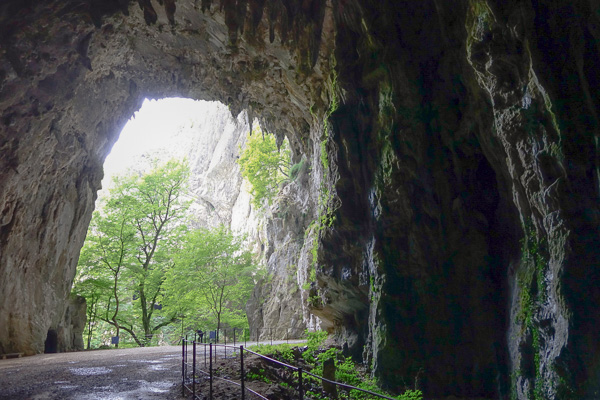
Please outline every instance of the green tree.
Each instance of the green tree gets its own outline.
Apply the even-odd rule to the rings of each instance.
[[[127,331],[139,346],[143,346],[150,342],[154,334],[161,328],[177,320],[177,310],[162,310],[162,287],[165,275],[172,266],[172,254],[177,250],[178,240],[185,231],[185,219],[189,203],[183,200],[189,173],[186,163],[171,161],[162,166],[157,166],[149,173],[142,176],[133,175],[115,179],[115,187],[110,192],[110,197],[102,211],[94,214],[79,264],[80,269],[90,276],[102,276],[110,282],[110,291],[103,293],[106,300],[104,310],[100,318],[114,327],[118,336],[121,329]]]
[[[86,242],[86,244],[82,250],[81,253],[78,271],[78,275],[76,278],[73,293],[81,296],[86,299],[86,310],[87,322],[85,331],[86,333],[87,350],[91,349],[92,345],[92,339],[100,318],[99,312],[101,312],[107,299],[107,294],[111,292],[112,285],[110,279],[99,270],[94,269],[92,260],[89,258],[94,255],[90,248],[90,242]]]
[[[135,229],[130,225],[131,217],[127,208],[117,206],[112,198],[106,206],[103,213],[96,211],[93,216],[79,260],[79,270],[80,282],[75,285],[75,291],[80,291],[88,303],[88,312],[91,305],[96,309],[92,317],[100,319],[114,326],[116,330],[116,335],[119,336],[122,325],[119,319],[119,314],[121,310],[121,298],[120,281],[126,265],[131,263],[131,256],[135,250]],[[88,331],[88,344],[90,344],[93,329],[90,324]],[[101,301],[104,305],[103,310],[99,315],[98,307]]]
[[[170,271],[165,284],[169,289],[169,305],[175,303],[189,315],[198,314],[208,316],[210,320],[216,322],[217,330],[221,328],[222,323],[226,321],[232,326],[246,325],[246,318],[244,308],[254,285],[254,277],[257,272],[257,268],[253,265],[251,253],[243,247],[243,238],[235,235],[224,226],[212,229],[202,229],[189,232],[184,242],[183,247],[177,257],[174,268]]]
[[[289,147],[286,142],[278,149],[274,134],[264,134],[259,128],[255,128],[249,136],[238,162],[240,166],[242,176],[248,180],[251,185],[252,202],[257,208],[262,206],[266,203],[270,205],[278,191],[280,184],[289,178],[291,154]]]

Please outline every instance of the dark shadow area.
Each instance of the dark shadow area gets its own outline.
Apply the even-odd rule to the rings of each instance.
[[[52,329],[50,329],[47,334],[44,347],[44,353],[57,353],[58,351],[58,335],[56,331]]]

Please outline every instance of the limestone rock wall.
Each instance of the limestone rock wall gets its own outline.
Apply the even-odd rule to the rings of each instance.
[[[418,383],[428,397],[503,398],[586,398],[600,390],[598,325],[600,245],[598,115],[600,96],[599,6],[593,2],[460,0],[456,2],[335,0],[325,2],[288,0],[200,2],[151,2],[54,0],[42,3],[7,0],[0,7],[0,187],[0,351],[38,352],[49,327],[61,318],[79,250],[100,181],[102,160],[120,127],[145,97],[180,96],[223,101],[236,114],[244,108],[268,129],[289,138],[296,164],[305,157],[306,168],[284,188],[267,227],[270,280],[257,288],[250,310],[255,326],[277,323],[284,332],[313,325],[328,329],[394,391]]]
[[[131,149],[131,156],[120,168],[138,173],[146,173],[152,169],[154,161],[166,162],[172,159],[186,159],[190,168],[189,195],[192,202],[191,211],[194,217],[194,225],[198,227],[213,227],[221,224],[241,232],[245,232],[257,224],[251,210],[249,197],[242,188],[243,182],[239,166],[236,162],[244,145],[250,128],[247,112],[241,112],[237,117],[233,117],[225,105],[215,102],[196,102],[198,114],[190,115],[189,120],[179,121],[179,126],[173,126],[169,142],[162,142],[140,149]],[[105,176],[101,196],[108,196],[109,179]],[[159,103],[150,103],[144,113],[151,112]]]
[[[57,332],[57,352],[80,351],[84,350],[83,335],[87,319],[85,298],[78,296],[71,296],[68,300],[62,319],[54,330]],[[54,329],[51,325],[50,329]]]

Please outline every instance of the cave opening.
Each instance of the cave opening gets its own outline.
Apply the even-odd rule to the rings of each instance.
[[[270,201],[259,206],[250,190],[252,182],[242,175],[242,164],[238,162],[251,147],[251,140],[268,141],[278,153],[289,154],[289,143],[286,139],[278,147],[274,135],[261,131],[258,121],[251,121],[246,110],[234,117],[230,108],[219,102],[199,101],[187,98],[165,98],[154,100],[146,99],[124,127],[104,163],[105,173],[86,240],[82,249],[73,292],[88,299],[88,321],[85,332],[88,349],[101,346],[116,345],[169,343],[172,327],[178,324],[187,331],[214,329],[214,324],[227,328],[248,327],[247,319],[212,319],[207,310],[188,311],[193,315],[169,315],[178,287],[173,287],[175,268],[167,264],[186,263],[173,254],[186,250],[193,231],[206,235],[207,246],[213,246],[215,254],[223,245],[221,236],[216,242],[213,235],[224,235],[227,231],[234,237],[229,245],[235,247],[243,256],[252,254],[254,275],[261,274],[266,247],[259,226],[268,211]],[[145,313],[158,315],[160,330],[145,333],[147,343],[132,331],[117,324],[117,302],[130,308],[147,301],[148,296],[142,293],[147,282],[136,276],[136,272],[122,260],[130,257],[124,249],[129,239],[121,234],[125,229],[122,225],[116,233],[105,228],[114,223],[115,204],[122,208],[119,213],[130,213],[126,197],[119,197],[123,190],[130,194],[149,176],[167,186],[170,172],[163,168],[173,162],[181,164],[183,185],[179,198],[173,198],[173,203],[185,210],[171,230],[155,234],[161,245],[152,249],[165,252],[159,246],[171,246],[168,254],[159,254],[160,258],[139,266],[147,272],[157,271],[153,264],[165,263],[162,280],[151,301]],[[98,282],[92,282],[93,288],[88,287],[91,279],[111,281],[114,286],[141,285],[131,294],[113,292],[107,302]],[[104,255],[111,242],[120,240],[121,246],[113,249],[122,258],[110,260]],[[233,299],[227,299],[226,307],[237,307],[238,313],[244,313],[247,300]],[[129,235],[136,236],[142,229],[139,220],[128,220],[122,223],[135,226]],[[174,205],[169,216],[165,212],[159,225],[169,220],[177,211]],[[152,247],[151,243],[137,243],[141,249],[128,251],[147,253],[143,246]],[[139,190],[149,197],[148,190],[161,190],[154,187]],[[141,178],[135,183],[126,184],[130,177]],[[101,260],[108,269],[98,267],[97,260]],[[113,335],[122,337],[115,343]],[[231,258],[233,264],[241,262],[237,259]],[[154,208],[153,214],[163,212]],[[151,322],[149,316],[143,327]],[[103,326],[104,335],[97,330]],[[160,207],[162,197],[156,200]],[[142,232],[142,242],[147,232]],[[114,312],[112,319],[106,317]],[[174,187],[168,190],[180,190]]]
[[[44,353],[57,353],[58,351],[58,335],[57,331],[53,329],[49,329],[47,333],[46,339],[44,345]]]
[[[440,395],[466,395],[470,377],[482,377],[485,393],[492,393],[490,372],[483,372],[482,362],[502,364],[503,385],[516,388],[515,398],[531,398],[540,387],[549,398],[568,392],[580,397],[598,388],[598,333],[593,312],[598,306],[598,199],[594,175],[598,151],[596,55],[593,37],[600,23],[592,6],[562,1],[549,8],[538,2],[429,2],[285,1],[224,2],[180,0],[174,1],[4,1],[0,8],[0,253],[0,294],[0,352],[39,353],[53,341],[49,329],[58,331],[60,351],[70,323],[64,318],[76,266],[103,173],[102,164],[124,123],[147,97],[179,96],[222,101],[237,115],[242,109],[259,116],[269,130],[292,141],[296,163],[306,154],[311,175],[303,173],[304,184],[290,187],[288,201],[279,211],[266,250],[289,262],[274,264],[278,272],[259,321],[283,324],[302,314],[297,326],[314,322],[307,307],[290,308],[292,294],[299,304],[315,304],[329,312],[338,301],[343,318],[332,315],[332,326],[340,332],[353,330],[367,346],[361,354],[382,354],[394,363],[373,363],[375,373],[393,382],[396,366],[414,360],[415,375],[423,365],[432,365],[428,379]],[[335,122],[336,116],[357,117],[364,140]],[[534,266],[519,240],[529,234],[541,251]],[[473,130],[488,161],[470,164]],[[465,164],[475,180],[464,187],[457,171]],[[521,270],[536,278],[531,285],[520,282]],[[369,307],[364,318],[348,299]],[[284,274],[292,276],[296,291],[291,291]],[[426,306],[434,312],[421,312],[414,304]],[[208,198],[206,210],[217,209]],[[449,333],[458,339],[448,345]]]

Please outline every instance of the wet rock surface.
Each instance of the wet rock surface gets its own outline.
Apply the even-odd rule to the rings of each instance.
[[[181,347],[160,347],[93,351],[40,355],[16,359],[0,360],[0,400],[28,399],[68,399],[72,400],[123,399],[179,399],[181,394]]]

